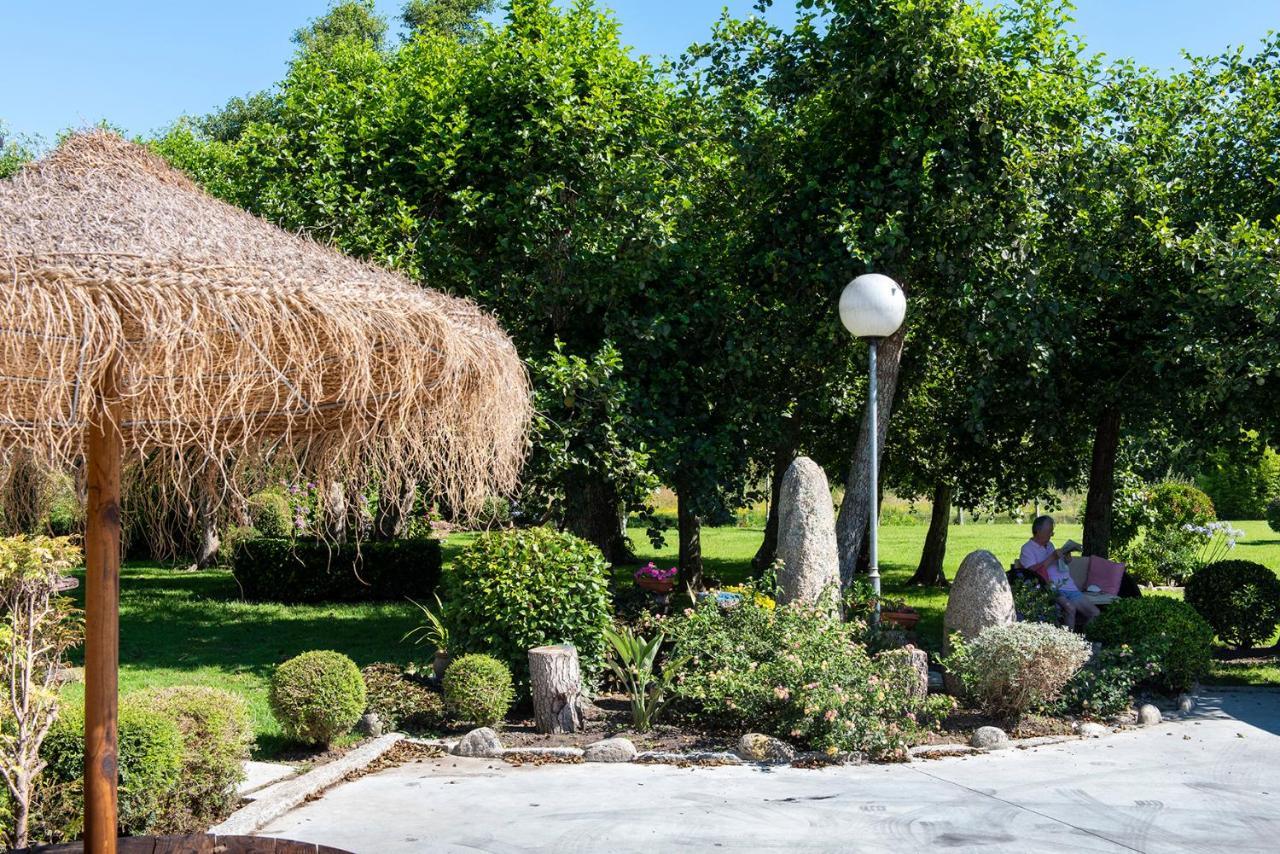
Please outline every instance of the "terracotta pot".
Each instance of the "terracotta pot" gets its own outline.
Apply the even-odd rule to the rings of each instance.
[[[882,611],[880,615],[880,620],[882,624],[893,625],[904,630],[910,630],[914,628],[920,619],[920,613],[904,611]]]
[[[644,577],[635,579],[637,586],[648,591],[659,594],[668,594],[674,589],[675,583],[673,579],[669,580],[662,580]]]

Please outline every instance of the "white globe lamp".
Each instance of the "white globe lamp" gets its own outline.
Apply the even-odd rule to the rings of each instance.
[[[876,603],[872,619],[875,624],[879,622],[881,582],[878,566],[878,410],[877,351],[879,341],[894,334],[901,326],[905,317],[906,305],[905,295],[900,285],[888,276],[874,273],[857,276],[846,286],[839,300],[840,320],[852,335],[869,343],[868,445],[869,487],[869,579],[872,585]]]

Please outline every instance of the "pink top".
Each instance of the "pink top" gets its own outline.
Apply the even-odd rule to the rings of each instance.
[[[1032,569],[1048,560],[1046,569],[1051,584],[1059,591],[1079,591],[1062,561],[1050,559],[1055,547],[1051,541],[1042,546],[1031,539],[1021,549],[1020,558],[1023,568]]]

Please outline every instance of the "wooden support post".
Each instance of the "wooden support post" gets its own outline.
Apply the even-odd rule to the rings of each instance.
[[[121,472],[124,442],[118,428],[121,410],[114,365],[106,369],[98,396],[101,406],[98,421],[87,429],[86,444],[87,494],[85,549],[86,572],[85,613],[85,692],[84,841],[87,854],[116,854],[117,811],[118,631],[119,574],[121,550]]]
[[[558,734],[578,732],[583,728],[580,666],[576,649],[571,643],[534,648],[529,651],[530,677],[537,730],[542,733],[554,733]]]

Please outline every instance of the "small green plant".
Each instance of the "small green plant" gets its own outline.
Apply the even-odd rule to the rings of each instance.
[[[493,726],[504,719],[515,698],[511,670],[501,661],[486,654],[468,654],[454,660],[447,669],[443,681],[443,692],[447,711],[455,720],[482,726]]]
[[[435,611],[408,597],[411,602],[422,611],[425,619],[424,623],[408,631],[402,638],[402,643],[412,638],[415,646],[425,642],[432,644],[437,652],[447,653],[449,649],[449,631],[445,618],[445,608],[437,592],[433,593],[437,607]]]
[[[1270,528],[1273,532],[1280,533],[1280,498],[1275,498],[1268,503],[1266,509],[1266,520]]]
[[[375,663],[362,669],[367,695],[366,711],[376,713],[387,730],[435,730],[442,725],[444,718],[443,697],[415,675],[392,663]]]
[[[1088,659],[1091,647],[1082,638],[1063,628],[1043,623],[1021,622],[989,627],[972,640],[965,642],[957,635],[952,636],[953,651],[944,661],[945,666],[960,679],[968,696],[985,712],[994,716],[1013,718],[1054,701]]]
[[[264,537],[275,538],[289,537],[293,535],[293,527],[290,507],[287,497],[272,489],[252,494],[248,499],[248,512],[252,527],[259,531]]]
[[[1010,586],[1018,619],[1025,622],[1056,623],[1060,615],[1056,593],[1048,587],[1030,579],[1013,580]]]
[[[584,681],[590,684],[604,669],[605,642],[603,633],[611,619],[608,583],[610,568],[599,549],[579,537],[544,527],[485,532],[457,558],[444,579],[448,607],[445,613],[453,653],[487,653],[505,662],[511,669],[519,693],[528,693],[528,650],[541,645],[571,643],[577,648]]]
[[[328,745],[337,737],[348,732],[359,719],[366,706],[367,696],[361,673],[349,657],[333,651],[322,650],[303,653],[281,664],[272,676],[268,699],[272,711],[288,737],[310,744]]]
[[[1150,673],[1144,681],[1171,695],[1186,691],[1210,668],[1213,628],[1186,602],[1163,596],[1145,596],[1136,598],[1121,598],[1105,608],[1100,616],[1089,623],[1085,630],[1088,638],[1108,646],[1130,645],[1138,656],[1149,657],[1157,664],[1157,671]]]
[[[634,724],[637,731],[647,731],[671,701],[670,688],[683,662],[669,660],[659,675],[655,673],[658,652],[665,639],[661,632],[648,641],[636,635],[627,626],[617,630],[605,629],[605,637],[613,648],[614,656],[609,662],[610,667],[623,685],[630,699]]]
[[[1251,648],[1270,640],[1280,622],[1280,580],[1271,569],[1258,563],[1242,560],[1224,560],[1208,564],[1195,572],[1186,584],[1185,599],[1213,628],[1219,639],[1240,649]]]
[[[1055,714],[1072,714],[1100,720],[1113,718],[1132,707],[1134,686],[1158,671],[1158,664],[1150,654],[1139,655],[1127,643],[1118,646],[1106,647],[1068,682],[1058,700],[1045,706],[1045,711]]]
[[[218,688],[201,686],[176,686],[130,695],[133,701],[162,714],[176,723],[183,742],[181,785],[174,788],[162,802],[163,817],[157,830],[162,833],[175,834],[200,832],[228,816],[240,799],[236,788],[244,778],[243,764],[249,757],[254,733],[247,703],[239,695]]]

